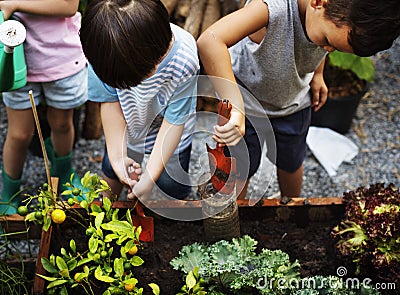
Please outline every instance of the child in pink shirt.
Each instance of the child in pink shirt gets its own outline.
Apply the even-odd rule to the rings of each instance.
[[[48,156],[51,163],[51,175],[59,178],[60,190],[65,182],[69,182],[73,170],[71,162],[74,136],[73,113],[75,108],[85,103],[87,99],[87,63],[80,44],[79,34],[81,15],[77,11],[80,0],[48,0],[26,1],[13,0],[9,1],[0,1],[0,8],[6,20],[11,16],[23,23],[27,31],[27,35],[24,47],[28,73],[27,78],[27,85],[15,91],[3,93],[3,99],[6,106],[8,123],[7,135],[3,148],[2,183],[0,214],[10,214],[15,213],[21,197],[15,195],[20,189],[24,164],[35,126],[28,93],[32,89],[36,105],[44,101],[47,106],[47,117],[51,130],[50,138],[46,139],[45,143]],[[80,179],[75,175],[73,181],[73,185],[80,186]]]

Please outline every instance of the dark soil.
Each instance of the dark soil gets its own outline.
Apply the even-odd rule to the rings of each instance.
[[[334,250],[334,242],[330,235],[330,231],[337,223],[337,219],[321,221],[310,221],[305,224],[301,222],[302,216],[293,216],[293,219],[301,219],[296,221],[291,221],[293,212],[284,209],[275,211],[271,215],[272,208],[240,208],[240,226],[242,235],[249,235],[258,241],[259,248],[279,249],[289,254],[293,261],[297,259],[302,266],[302,275],[336,275],[336,270],[340,263],[335,257]],[[196,242],[207,242],[202,221],[190,222],[180,222],[159,217],[155,217],[155,240],[153,245],[149,244],[141,253],[141,257],[145,260],[144,267],[139,269],[135,274],[142,286],[146,289],[146,284],[152,282],[156,283],[160,286],[161,294],[173,295],[177,293],[183,284],[182,276],[180,272],[173,270],[169,263],[177,255],[182,246]],[[295,214],[303,214],[299,210],[295,210]],[[305,222],[308,217],[303,216]],[[284,221],[281,219],[289,219]]]
[[[263,248],[273,249],[279,249],[289,254],[292,261],[298,260],[302,267],[301,272],[302,276],[323,275],[337,275],[337,268],[345,265],[335,254],[334,241],[330,234],[331,230],[340,220],[343,215],[343,207],[334,205],[326,207],[280,207],[276,208],[268,207],[239,207],[239,215],[241,235],[247,234],[258,241],[259,250]],[[184,246],[195,242],[204,243],[210,242],[205,235],[204,226],[202,221],[187,222],[168,219],[156,215],[150,211],[146,211],[146,215],[153,216],[155,229],[155,239],[153,243],[144,243],[137,254],[144,260],[144,264],[136,269],[134,273],[139,282],[138,286],[144,288],[144,294],[153,294],[147,284],[155,283],[161,288],[161,294],[172,295],[178,293],[183,283],[183,277],[181,273],[172,269],[169,262],[177,256],[180,249]],[[53,229],[53,245],[51,250],[52,254],[60,244],[67,248],[71,237],[76,241],[85,240],[85,236],[79,237],[71,225],[63,229],[57,228]],[[355,277],[353,271],[348,269],[348,277]]]

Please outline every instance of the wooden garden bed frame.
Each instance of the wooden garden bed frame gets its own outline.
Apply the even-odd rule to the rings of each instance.
[[[253,206],[249,206],[249,200],[236,200],[239,207],[239,212],[243,212],[249,210],[254,218],[267,217],[277,218],[283,222],[295,222],[300,226],[306,226],[311,221],[315,221],[312,212],[319,211],[318,219],[329,220],[335,219],[339,220],[344,213],[344,205],[342,197],[322,197],[318,198],[293,198],[286,200],[284,205],[280,199],[263,199]],[[40,261],[42,257],[49,257],[49,253],[52,233],[52,225],[47,232],[41,230],[41,226],[31,223],[26,223],[23,217],[16,214],[11,215],[0,216],[0,222],[5,233],[22,232],[28,230],[28,235],[30,239],[40,239],[40,247],[36,263],[36,273],[45,275],[45,271]],[[161,208],[180,210],[192,210],[197,211],[202,209],[200,201],[178,201],[151,201],[147,204],[154,209]],[[33,295],[39,295],[44,294],[45,282],[42,278],[35,276],[33,290]],[[132,201],[115,201],[112,207],[121,208],[132,208]],[[16,239],[27,239],[27,233],[16,235],[10,235],[9,238]],[[145,208],[146,214],[150,216],[156,214]],[[287,211],[283,215],[282,211]],[[157,226],[157,220],[154,225]]]

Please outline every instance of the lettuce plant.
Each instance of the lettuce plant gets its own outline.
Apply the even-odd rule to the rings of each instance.
[[[371,266],[379,278],[394,282],[399,280],[400,276],[400,198],[399,189],[394,186],[394,184],[389,184],[386,188],[383,183],[372,184],[369,188],[364,187],[360,187],[355,190],[344,193],[344,201],[346,205],[346,211],[345,216],[341,223],[332,230],[333,237],[337,240],[336,247],[339,253],[345,260],[355,264],[357,274],[364,272]]]

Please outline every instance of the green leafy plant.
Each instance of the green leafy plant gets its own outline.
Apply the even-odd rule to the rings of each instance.
[[[324,69],[324,75],[325,81],[329,89],[329,98],[339,98],[358,94],[364,92],[367,82],[373,82],[375,75],[374,63],[370,57],[361,57],[353,54],[337,51],[328,53]]]
[[[175,295],[206,295],[207,293],[203,285],[205,280],[201,278],[198,273],[198,268],[196,267],[186,275],[185,281],[185,285],[181,288],[181,292],[180,292]]]
[[[336,50],[336,51],[332,52],[328,54],[328,62],[331,66],[350,71],[356,75],[359,79],[371,82],[374,80],[375,72],[374,65],[370,57],[361,57],[354,54],[342,52]]]
[[[61,248],[59,253],[51,253],[49,258],[42,258],[41,263],[46,271],[46,275],[36,274],[47,281],[47,292],[51,294],[75,294],[75,289],[81,289],[87,294],[97,294],[92,286],[101,285],[102,295],[119,294],[142,294],[144,289],[137,286],[138,281],[134,276],[134,268],[142,265],[144,261],[136,254],[141,246],[139,239],[141,228],[134,225],[131,216],[131,210],[127,210],[125,214],[121,213],[119,208],[113,208],[113,202],[107,197],[102,197],[102,203],[98,201],[102,194],[111,195],[111,191],[107,183],[96,174],[87,173],[81,180],[82,189],[76,188],[69,183],[65,184],[70,188],[63,192],[63,195],[75,195],[66,202],[59,200],[52,191],[49,185],[44,185],[37,195],[28,197],[28,203],[36,200],[40,211],[32,212],[26,215],[26,220],[38,222],[42,224],[45,231],[55,222],[53,211],[61,209],[66,213],[64,219],[68,225],[80,228],[82,233],[86,235],[87,241],[85,246],[78,249],[75,239],[69,240],[69,249]],[[154,294],[159,294],[160,290],[156,284],[150,283],[149,286]],[[41,218],[37,219],[36,212],[40,212]]]
[[[29,294],[28,288],[28,284],[29,286],[28,280],[24,274],[24,271],[17,268],[8,266],[5,262],[0,261],[0,294],[16,295],[23,294]]]
[[[360,187],[355,190],[344,193],[344,201],[346,205],[346,211],[345,216],[339,225],[333,228],[332,235],[336,240],[336,247],[340,255],[347,261],[355,265],[357,273],[361,273],[366,272],[368,268],[372,267],[379,278],[394,282],[400,282],[400,196],[399,189],[395,187],[392,183],[385,187],[383,183],[372,184],[369,188],[364,187]]]
[[[256,249],[257,241],[246,235],[240,238],[229,241],[222,240],[208,246],[196,243],[184,246],[179,253],[179,256],[174,258],[170,263],[174,269],[179,270],[186,274],[198,267],[198,276],[202,278],[207,286],[207,292],[229,294],[232,292],[250,292],[258,290],[263,290],[263,292],[273,292],[273,294],[284,294],[282,290],[287,286],[270,285],[266,286],[260,286],[260,278],[266,277],[272,281],[282,278],[288,283],[290,279],[299,277],[300,264],[296,261],[291,263],[287,254],[279,250],[274,250],[262,249],[261,253],[257,254]]]
[[[357,286],[349,286],[342,278],[334,276],[317,276],[301,278],[299,271],[301,266],[298,261],[291,262],[287,254],[279,250],[261,249],[260,253],[256,253],[257,241],[246,235],[240,238],[229,241],[223,240],[210,245],[196,243],[184,246],[177,257],[173,258],[170,263],[174,269],[181,271],[184,275],[185,284],[177,295],[191,294],[208,295],[251,294],[298,295],[314,295],[321,294],[344,295],[375,295],[380,294],[377,290],[361,283]]]

